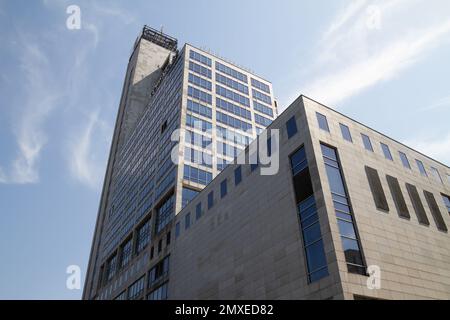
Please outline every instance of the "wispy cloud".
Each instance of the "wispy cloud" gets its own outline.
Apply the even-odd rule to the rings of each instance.
[[[104,157],[99,158],[96,153],[93,138],[95,132],[105,135],[105,131],[108,127],[104,122],[99,119],[99,111],[95,111],[88,115],[88,120],[86,126],[77,131],[74,138],[69,145],[69,162],[72,175],[76,180],[90,187],[95,188],[99,187],[103,172],[104,163]]]
[[[352,2],[339,13],[326,30],[318,46],[319,53],[312,77],[308,77],[308,83],[304,85],[302,91],[311,96],[330,104],[335,104],[345,99],[356,95],[377,84],[391,79],[397,76],[404,70],[418,62],[439,45],[443,38],[450,34],[450,19],[447,17],[419,27],[411,28],[410,21],[404,21],[404,16],[408,16],[416,1],[399,0],[370,2],[361,0]],[[395,22],[402,20],[409,29],[409,32],[401,28]]]
[[[15,158],[8,173],[2,172],[0,182],[18,184],[35,183],[39,181],[38,162],[42,149],[47,142],[47,136],[43,128],[49,115],[57,105],[57,101],[62,97],[55,88],[49,70],[49,62],[47,56],[38,45],[29,38],[19,37],[21,51],[20,62],[20,69],[24,77],[23,88],[25,95],[25,99],[23,103],[23,108],[16,106],[20,110],[20,116],[15,125],[14,128],[18,150]]]
[[[420,109],[419,108],[419,112],[424,112],[429,111],[446,108],[450,110],[450,96],[440,99],[434,103],[431,104]]]

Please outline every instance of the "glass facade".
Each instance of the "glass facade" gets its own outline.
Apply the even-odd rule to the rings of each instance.
[[[370,138],[366,135],[361,133],[361,137],[362,137],[363,144],[366,150],[373,152],[373,149],[372,144]]]
[[[422,161],[418,160],[416,160],[417,168],[418,166],[419,171],[421,174],[422,175],[426,177],[427,175],[427,173],[424,165]]]
[[[322,237],[319,219],[310,176],[305,151],[302,147],[290,157],[291,166],[294,182],[294,188],[296,199],[301,230],[303,237],[303,242],[307,265],[308,282],[314,282],[328,276],[328,269]]]
[[[408,169],[411,169],[411,167],[408,159],[405,153],[401,152],[399,152],[399,155],[401,160],[404,167]]]
[[[122,268],[133,262],[133,254],[142,255],[148,247],[160,250],[162,246],[153,244],[151,239],[158,237],[158,233],[170,231],[165,228],[175,215],[175,208],[183,208],[194,198],[200,189],[210,183],[214,176],[226,167],[274,118],[276,110],[272,104],[273,99],[271,85],[243,70],[199,50],[188,47],[175,54],[162,65],[161,78],[156,81],[156,85],[151,91],[148,103],[128,137],[120,142],[113,167],[104,223],[101,232],[99,255],[96,259],[95,273],[104,270],[105,276],[113,277]],[[181,127],[183,141],[172,141],[172,133]],[[177,146],[180,155],[177,163],[173,162],[171,156]],[[182,178],[177,181],[178,165],[182,167]],[[175,204],[176,192],[181,192],[180,204]],[[259,126],[254,130],[252,122],[255,117]],[[189,228],[191,220],[185,221],[184,227]],[[181,228],[179,224],[175,232],[178,236]],[[213,100],[213,89],[217,96]],[[115,256],[117,251],[121,257]],[[155,233],[153,238],[152,227]]]
[[[393,161],[392,155],[389,148],[386,144],[382,143],[380,143],[381,145],[382,150],[386,159]]]
[[[348,126],[341,123],[340,122],[340,127],[342,135],[342,137],[346,140],[350,142],[353,142],[350,130]]]
[[[449,214],[450,214],[450,197],[446,195],[442,195],[443,200]]]
[[[318,121],[319,128],[325,131],[330,132],[329,126],[328,123],[326,116],[320,113],[316,112],[317,121]]]
[[[332,197],[337,220],[343,249],[349,272],[365,275],[366,273],[366,269],[365,264],[361,250],[361,246],[356,229],[353,213],[342,175],[342,173],[336,150],[334,148],[321,144],[321,147]]]
[[[443,181],[438,170],[435,168],[433,167],[429,168],[431,169],[432,174],[436,181],[441,182],[439,183],[443,183]]]

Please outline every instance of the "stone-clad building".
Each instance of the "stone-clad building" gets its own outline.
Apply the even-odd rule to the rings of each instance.
[[[450,299],[450,239],[447,228],[450,222],[450,168],[386,136],[304,96],[300,96],[278,117],[271,84],[258,76],[188,44],[178,51],[176,39],[146,27],[136,43],[128,68],[111,149],[83,297],[87,299],[325,299]],[[266,174],[271,166],[277,169],[275,174]],[[178,141],[174,141],[173,132],[177,132]]]

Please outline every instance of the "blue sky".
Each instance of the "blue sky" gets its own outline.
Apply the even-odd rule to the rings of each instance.
[[[79,265],[85,274],[108,151],[128,58],[134,40],[144,23],[159,29],[162,24],[165,32],[177,38],[180,44],[187,42],[213,51],[252,70],[272,82],[282,110],[302,92],[449,165],[450,159],[450,4],[448,0],[331,1],[327,0],[291,1],[102,1],[0,0],[0,223],[0,298],[47,299],[79,299],[81,291],[66,289],[66,266],[74,264]],[[81,30],[66,29],[66,7],[73,3],[81,8]]]

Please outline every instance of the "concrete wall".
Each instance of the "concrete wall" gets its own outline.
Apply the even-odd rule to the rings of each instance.
[[[303,98],[317,164],[318,174],[322,186],[339,267],[340,276],[344,290],[345,298],[350,299],[355,295],[369,296],[385,299],[450,299],[450,239],[449,234],[438,230],[423,193],[423,189],[432,192],[439,206],[446,225],[450,227],[450,219],[440,193],[450,194],[450,185],[444,174],[450,174],[449,168],[377,132],[307,98]],[[360,236],[367,265],[378,265],[381,269],[381,290],[369,290],[366,285],[367,277],[347,273],[346,266],[326,173],[320,147],[321,141],[337,148]],[[364,168],[367,165],[377,170],[389,205],[389,212],[384,212],[376,209]],[[410,216],[410,221],[399,217],[386,180],[387,174],[397,178],[407,205]],[[416,185],[431,226],[420,225],[418,221],[404,183]],[[316,110],[327,117],[331,133],[320,130],[317,123]],[[353,143],[343,140],[339,125],[340,121],[349,127],[353,138]],[[364,133],[370,137],[375,153],[364,150],[360,133]],[[390,161],[385,158],[380,146],[380,141],[388,145],[394,160]],[[438,168],[445,184],[436,181],[431,175],[430,166]],[[403,167],[398,151],[404,152],[408,157],[412,170]],[[422,176],[419,172],[415,159],[421,160],[427,169],[428,177]]]
[[[110,192],[111,179],[114,172],[114,164],[123,144],[132,132],[143,111],[148,104],[151,90],[161,74],[160,68],[169,56],[170,51],[142,38],[138,43],[130,58],[128,65],[123,87],[122,94],[117,117],[106,171],[93,240],[83,295],[84,299],[92,298],[95,292],[99,268],[97,261],[98,252],[102,235],[103,225],[105,221],[108,199]]]
[[[237,165],[230,165],[187,206],[176,216],[181,225],[181,235],[175,239],[171,257],[169,292],[169,299],[326,299],[343,297],[333,248],[330,239],[328,224],[324,210],[318,210],[326,247],[330,276],[308,286],[304,252],[299,225],[289,160],[289,156],[304,144],[307,150],[311,149],[308,139],[306,119],[302,110],[301,99],[276,119],[270,128],[281,128],[280,145],[280,172],[275,176],[261,176],[258,169],[254,172],[250,172],[250,165],[242,165],[243,175],[242,181],[238,186],[234,185],[234,170]],[[284,123],[295,114],[299,131],[295,137],[288,140]],[[228,194],[220,200],[220,183],[227,178]],[[211,210],[207,210],[207,194],[214,192],[215,205]],[[195,206],[202,201],[203,216],[195,222]],[[189,211],[191,215],[192,225],[188,230],[184,230],[184,218]]]
[[[439,193],[450,194],[450,187],[445,175],[450,173],[449,168],[371,129],[301,95],[271,126],[281,130],[280,155],[280,172],[274,176],[261,176],[258,171],[251,173],[249,165],[243,165],[243,179],[240,185],[234,187],[234,165],[230,165],[185,208],[176,217],[181,226],[181,235],[175,239],[171,255],[169,299],[352,299],[358,296],[386,299],[450,299],[450,241],[449,234],[438,230],[423,194],[423,190],[433,192],[445,222],[449,227],[450,219]],[[298,221],[288,156],[303,144],[307,153],[330,276],[311,284],[307,283],[304,252]],[[320,146],[321,141],[337,148],[367,265],[378,265],[381,269],[381,289],[369,290],[366,283],[369,277],[348,273]],[[376,209],[364,169],[365,164],[378,170],[390,210],[387,214]],[[385,178],[386,173],[396,178],[399,182],[412,219],[408,220],[399,217]],[[429,227],[419,224],[405,186],[406,182],[414,184],[418,189],[430,223]],[[299,131],[292,139],[287,140],[285,122],[295,114]],[[318,129],[316,111],[326,115],[331,133]],[[339,122],[349,126],[353,139],[353,144],[342,139]],[[367,152],[362,145],[361,132],[367,134],[371,139],[375,152]],[[380,141],[389,145],[394,162],[385,159],[380,147]],[[406,152],[413,170],[404,169],[397,152]],[[420,159],[426,167],[430,177],[421,177],[414,159]],[[444,180],[443,184],[432,178],[429,167],[436,167]],[[220,184],[225,178],[228,183],[228,195],[220,200]],[[207,210],[207,196],[213,190],[215,203],[211,210]],[[203,216],[195,221],[195,206],[202,202]],[[191,226],[187,231],[183,228],[186,213],[191,213]]]

